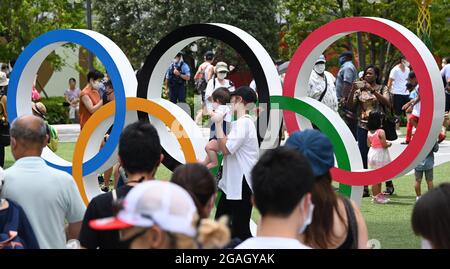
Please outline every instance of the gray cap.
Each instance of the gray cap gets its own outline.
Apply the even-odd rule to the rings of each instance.
[[[326,60],[324,55],[322,55],[324,54],[320,55],[318,59],[316,60],[315,64],[322,63],[326,63]]]

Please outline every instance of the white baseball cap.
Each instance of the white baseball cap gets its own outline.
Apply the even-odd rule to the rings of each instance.
[[[127,195],[123,201],[123,207],[115,217],[93,220],[89,224],[92,229],[99,230],[118,230],[133,227],[141,227],[146,228],[156,225],[165,231],[184,234],[193,237],[196,235],[195,222],[197,218],[197,209],[191,197],[188,192],[179,186],[173,183],[163,181],[153,180],[141,183],[134,187]]]

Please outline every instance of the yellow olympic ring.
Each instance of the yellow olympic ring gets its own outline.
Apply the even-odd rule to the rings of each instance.
[[[133,97],[128,97],[126,100],[126,110],[140,111],[145,112],[157,118],[173,131],[182,149],[185,159],[187,163],[196,162],[196,156],[192,142],[183,128],[176,118],[166,109],[153,101],[141,98]],[[114,110],[115,102],[113,101],[103,106],[91,116],[83,128],[76,143],[73,155],[73,162],[72,175],[76,183],[83,200],[86,205],[90,202],[86,194],[83,179],[82,165],[84,152],[88,142],[89,138],[99,124],[104,120],[114,114]],[[173,126],[177,126],[177,128],[170,128]]]

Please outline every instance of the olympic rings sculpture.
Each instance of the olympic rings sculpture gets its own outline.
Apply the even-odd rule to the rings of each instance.
[[[268,104],[267,108],[257,122],[259,139],[261,151],[278,146],[280,141],[279,132],[283,115],[289,132],[310,127],[312,121],[332,140],[338,167],[332,170],[333,180],[353,186],[347,194],[357,201],[361,198],[362,186],[377,183],[402,175],[414,167],[426,156],[433,146],[440,130],[444,112],[444,91],[437,65],[431,53],[419,38],[406,28],[394,22],[380,18],[352,17],[332,21],[319,28],[308,36],[297,49],[290,63],[283,87],[278,77],[278,73],[268,53],[256,39],[239,28],[224,24],[200,24],[185,26],[174,31],[161,40],[149,54],[137,79],[127,57],[116,44],[102,34],[88,30],[56,30],[43,34],[31,42],[19,56],[11,76],[7,99],[8,118],[10,123],[19,116],[31,113],[30,89],[35,75],[40,65],[50,52],[67,42],[79,44],[94,53],[105,66],[114,86],[116,100],[104,106],[92,115],[81,132],[75,147],[72,163],[64,160],[48,149],[44,149],[42,156],[49,165],[72,174],[83,198],[86,203],[100,193],[96,177],[97,173],[110,167],[117,162],[117,147],[120,134],[125,125],[138,120],[149,120],[157,128],[165,154],[166,166],[172,168],[180,163],[193,162],[205,156],[204,148],[206,141],[197,125],[183,109],[161,97],[161,87],[167,66],[175,54],[189,44],[201,38],[210,37],[224,41],[242,55],[252,71],[258,90],[259,102]],[[417,75],[421,90],[422,114],[414,139],[400,156],[384,167],[370,171],[364,171],[358,147],[349,129],[336,113],[320,102],[306,96],[306,89],[314,62],[324,50],[336,40],[353,32],[368,32],[384,38],[400,49],[409,60]],[[112,132],[104,147],[99,151],[104,134],[113,123]]]

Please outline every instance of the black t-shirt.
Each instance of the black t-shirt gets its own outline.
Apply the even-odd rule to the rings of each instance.
[[[32,228],[25,213],[21,207],[17,204],[8,199],[9,206],[8,208],[0,210],[0,232],[3,234],[5,225],[11,220],[12,216],[12,209],[14,208],[19,211],[18,218],[18,224],[17,231],[18,235],[23,241],[25,249],[40,249],[36,238]]]
[[[119,231],[100,231],[94,230],[89,227],[89,221],[95,219],[111,217],[113,216],[113,197],[111,191],[97,196],[90,201],[85,213],[79,237],[79,240],[82,247],[90,249],[94,249],[98,248],[105,249],[128,249],[128,244],[120,241],[119,235]],[[119,199],[125,197],[127,193],[131,190],[131,186],[125,185],[116,189],[117,197]]]

